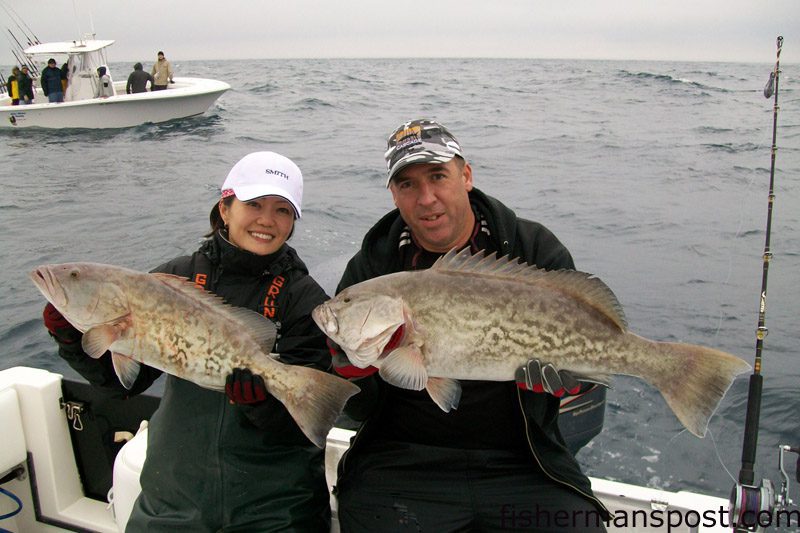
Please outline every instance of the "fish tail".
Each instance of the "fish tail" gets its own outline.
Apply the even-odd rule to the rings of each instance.
[[[679,420],[690,432],[699,437],[704,437],[711,417],[736,376],[750,369],[750,365],[738,357],[715,349],[683,343],[656,343],[660,350],[659,366],[666,364],[666,369],[663,368],[649,376],[642,376],[659,390]]]
[[[292,386],[280,387],[281,390],[270,390],[271,394],[281,401],[304,434],[319,448],[324,448],[328,434],[342,411],[348,399],[360,391],[358,386],[346,380],[313,368],[294,365],[283,365],[292,383],[300,383],[300,386]]]

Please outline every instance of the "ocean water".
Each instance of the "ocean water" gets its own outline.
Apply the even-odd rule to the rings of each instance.
[[[76,375],[59,360],[40,319],[44,301],[26,275],[38,264],[72,261],[106,262],[143,270],[196,248],[221,183],[232,164],[249,151],[272,149],[297,161],[305,176],[304,214],[291,241],[325,287],[332,291],[346,259],[356,251],[366,230],[392,206],[382,158],[387,133],[404,120],[427,116],[444,122],[460,140],[473,166],[476,186],[553,230],[572,252],[578,268],[601,277],[620,298],[632,331],[652,339],[706,344],[738,355],[752,363],[761,284],[774,108],[761,92],[774,63],[768,57],[763,64],[544,60],[268,60],[176,63],[177,75],[219,78],[234,86],[204,116],[161,125],[98,132],[17,130],[0,134],[2,165],[0,281],[0,369],[24,364]],[[738,472],[747,394],[746,376],[736,381],[710,423],[711,436],[701,440],[684,431],[656,391],[637,379],[619,377],[609,395],[604,431],[578,456],[588,474],[670,490],[695,490],[726,497]],[[766,321],[769,332],[763,352],[764,391],[756,475],[778,482],[777,445],[800,445],[800,106],[797,65],[784,65],[779,92],[778,143]],[[125,79],[131,65],[112,63],[112,77]]]

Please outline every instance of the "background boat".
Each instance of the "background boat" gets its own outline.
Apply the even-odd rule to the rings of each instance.
[[[68,73],[64,103],[49,103],[41,88],[37,89],[33,104],[12,106],[10,95],[0,98],[0,129],[9,129],[34,127],[55,129],[74,128],[88,128],[93,129],[130,127],[148,123],[159,123],[203,114],[230,87],[227,83],[211,79],[179,77],[165,90],[131,94],[126,94],[127,72],[109,72],[110,76],[126,80],[113,83],[114,93],[111,97],[97,98],[99,80],[97,69],[102,66],[110,69],[105,50],[115,41],[87,39],[68,42],[41,43],[25,48],[22,52],[30,65],[45,64],[51,57],[57,59],[57,66],[66,62]]]

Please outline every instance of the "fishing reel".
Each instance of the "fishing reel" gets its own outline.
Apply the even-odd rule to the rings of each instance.
[[[733,488],[730,498],[730,514],[731,522],[736,532],[763,532],[768,527],[776,524],[776,512],[786,510],[795,503],[789,498],[790,480],[784,466],[784,457],[787,451],[798,455],[795,475],[795,479],[800,485],[800,447],[796,448],[785,445],[779,445],[779,468],[782,480],[780,490],[776,493],[770,480],[764,478],[759,486],[755,486],[739,483]],[[788,514],[782,518],[790,519],[792,515]]]

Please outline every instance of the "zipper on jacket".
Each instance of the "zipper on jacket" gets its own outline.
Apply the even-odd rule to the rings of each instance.
[[[527,417],[522,403],[521,390],[517,389],[518,402],[525,426],[525,430],[526,440],[530,451],[542,471],[547,477],[556,482],[573,490],[588,499],[595,502],[609,517],[611,514],[602,502],[594,496],[586,493],[579,488],[568,482],[559,479],[547,471],[542,462],[536,453],[531,442],[530,431]]]
[[[217,430],[215,452],[216,466],[219,472],[219,481],[218,486],[219,494],[216,495],[220,503],[220,507],[216,510],[219,514],[217,518],[220,524],[229,525],[224,523],[225,521],[223,510],[227,508],[225,487],[227,482],[227,477],[226,466],[223,460],[223,448],[227,446],[227,443],[222,443],[225,436],[223,429],[225,424],[226,415],[228,408],[228,399],[223,390],[221,404],[219,412]]]
[[[345,472],[346,464],[346,460],[351,451],[355,448],[357,441],[359,437],[363,433],[364,429],[369,423],[369,418],[364,421],[356,431],[354,435],[351,439],[350,444],[347,450],[343,453],[339,463],[342,467],[340,469],[337,464],[337,486],[338,484],[338,480]]]

